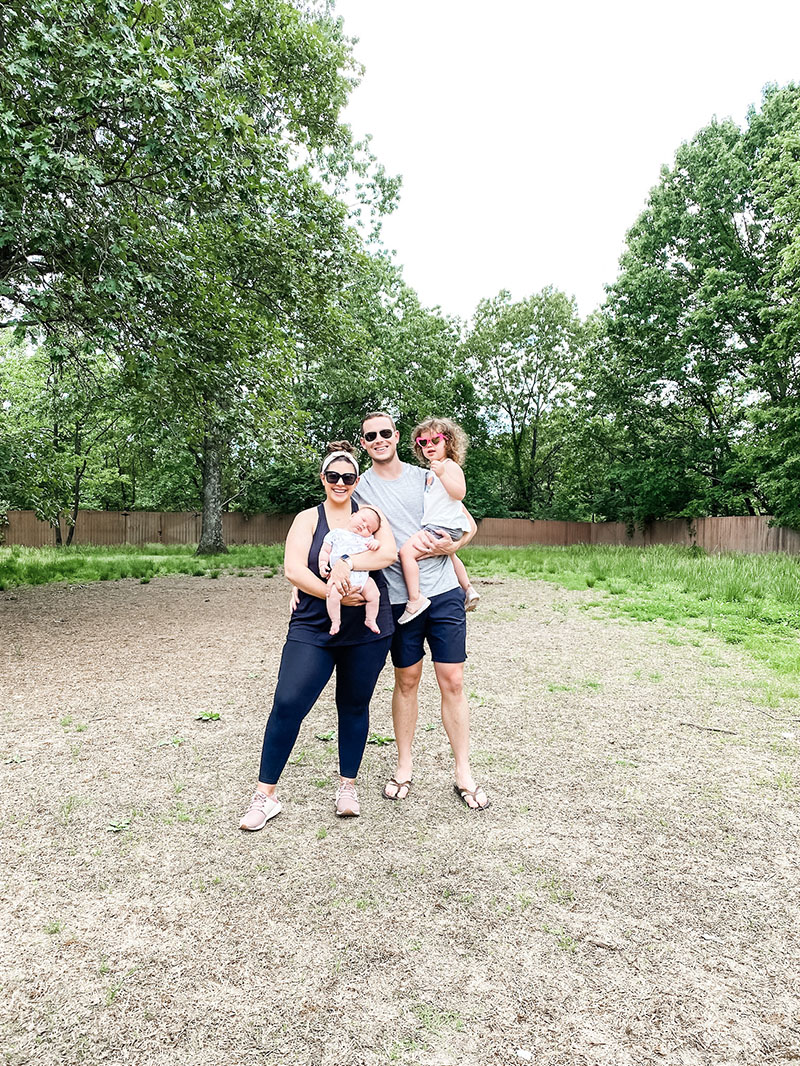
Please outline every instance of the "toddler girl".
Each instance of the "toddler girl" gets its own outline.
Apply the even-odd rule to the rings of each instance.
[[[467,438],[460,426],[448,419],[437,418],[424,420],[412,431],[412,446],[417,457],[429,465],[430,471],[426,477],[422,530],[408,539],[398,552],[408,592],[408,603],[398,622],[405,625],[430,606],[430,600],[420,594],[418,560],[427,554],[427,548],[419,535],[423,531],[436,537],[445,531],[455,543],[471,528],[461,505],[466,492],[465,478],[461,468],[467,447]],[[480,597],[471,586],[465,567],[457,557],[453,556],[453,563],[459,583],[465,592],[465,608],[473,611]]]

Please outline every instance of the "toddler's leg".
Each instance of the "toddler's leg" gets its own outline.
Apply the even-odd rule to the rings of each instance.
[[[472,586],[467,571],[462,561],[455,554],[452,559],[456,576],[463,591],[465,596],[465,611],[475,611],[481,596]]]
[[[401,548],[399,554],[402,569],[408,592],[408,600],[404,611],[398,620],[398,624],[405,624],[413,620],[429,607],[431,601],[420,593],[418,559],[425,555],[427,551],[426,546],[416,538],[426,535],[421,531],[413,535]]]
[[[332,623],[330,630],[330,635],[334,635],[339,632],[341,620],[341,595],[335,585],[329,585],[326,599],[327,611]]]
[[[408,608],[412,614],[421,608],[421,602],[423,598],[420,593],[418,560],[426,553],[426,548],[417,541],[417,534],[415,534],[400,548],[399,555],[404,578],[408,592]]]
[[[375,582],[372,578],[368,578],[365,583],[361,591],[364,596],[366,601],[365,612],[365,624],[373,633],[381,633],[376,621],[380,600],[380,592]]]
[[[470,585],[469,577],[465,566],[456,554],[451,557],[456,576],[459,582],[460,587],[466,592]]]

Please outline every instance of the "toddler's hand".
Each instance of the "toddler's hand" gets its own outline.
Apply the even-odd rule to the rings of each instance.
[[[432,460],[430,464],[430,468],[437,476],[441,476],[446,464],[446,460]]]

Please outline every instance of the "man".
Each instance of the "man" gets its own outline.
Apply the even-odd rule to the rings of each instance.
[[[469,712],[463,686],[464,663],[466,659],[466,622],[463,595],[449,557],[473,537],[477,528],[471,518],[472,531],[456,545],[446,533],[440,539],[429,535],[430,556],[419,561],[421,593],[432,602],[425,612],[407,624],[396,627],[391,650],[395,673],[392,712],[398,752],[397,770],[384,789],[385,798],[402,801],[409,795],[412,779],[412,743],[418,716],[418,693],[426,639],[430,648],[440,692],[442,720],[455,757],[455,788],[465,805],[472,810],[484,810],[490,803],[484,789],[476,784],[469,765]],[[426,470],[400,461],[396,453],[399,435],[392,417],[384,412],[371,412],[362,422],[361,444],[371,459],[372,467],[363,474],[353,498],[361,505],[375,505],[385,514],[399,547],[421,527]],[[399,562],[385,570],[395,621],[402,614],[408,595]]]

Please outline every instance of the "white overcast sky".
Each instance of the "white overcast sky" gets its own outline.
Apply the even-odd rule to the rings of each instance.
[[[759,104],[763,85],[800,80],[800,2],[796,0],[673,0],[669,5],[646,0],[481,0],[336,0],[348,34],[359,38],[355,54],[367,70],[344,115],[357,134],[373,133],[373,149],[388,171],[404,177],[400,205],[384,224],[383,238],[424,303],[467,318],[479,300],[507,287],[517,300],[550,284],[576,297],[585,316],[604,299],[604,285],[614,280],[626,232],[640,212],[663,164],[671,164],[676,148],[715,116],[744,121],[749,104]]]

